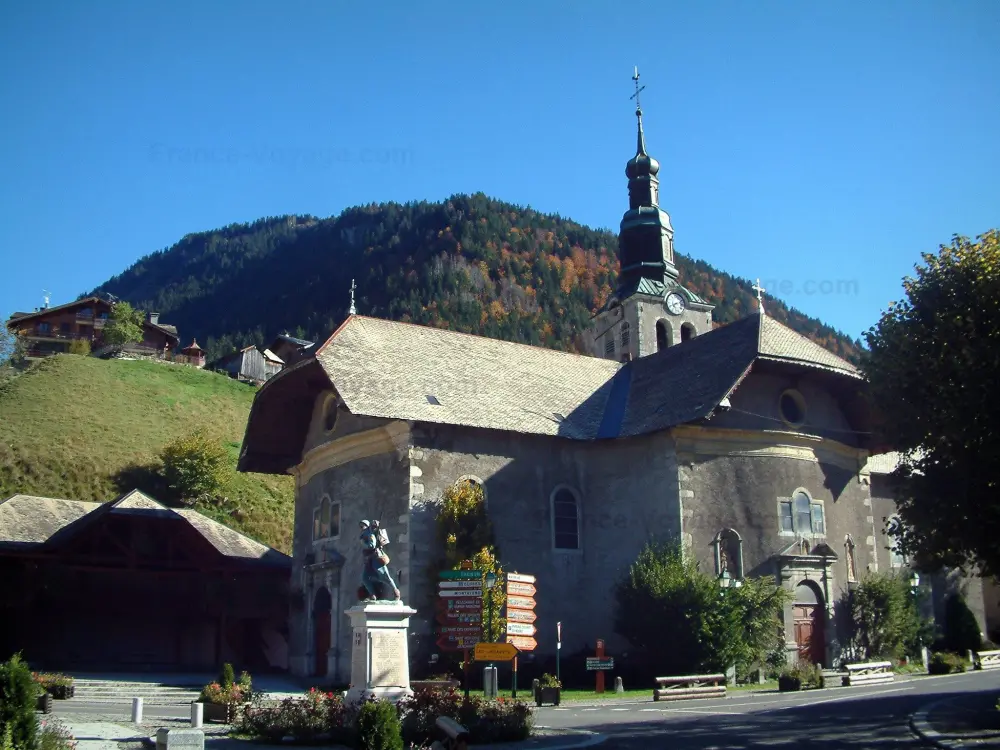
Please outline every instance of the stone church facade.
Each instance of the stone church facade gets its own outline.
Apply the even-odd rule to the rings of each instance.
[[[411,620],[411,653],[424,656],[434,649],[435,513],[443,492],[458,480],[481,483],[504,568],[537,576],[538,654],[554,654],[558,620],[569,652],[604,637],[612,651],[626,648],[613,632],[614,586],[647,540],[676,541],[707,570],[733,582],[749,576],[771,576],[795,595],[784,616],[787,655],[833,666],[840,658],[834,605],[865,572],[902,566],[883,530],[893,507],[872,488],[889,469],[873,462],[864,380],[853,366],[760,312],[713,331],[710,305],[680,286],[673,260],[673,229],[658,203],[657,162],[646,154],[639,110],[637,154],[628,164],[630,207],[622,221],[620,288],[594,320],[591,356],[576,355],[352,314],[316,352],[268,381],[255,398],[238,467],[244,471],[294,474],[296,481],[289,660],[293,673],[345,680],[349,674],[350,626],[344,611],[356,601],[361,572],[359,520],[377,518],[390,534],[390,568],[405,601],[419,611]]]

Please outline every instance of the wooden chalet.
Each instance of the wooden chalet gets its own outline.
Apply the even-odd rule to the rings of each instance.
[[[288,615],[290,558],[192,510],[167,508],[136,489],[107,504],[17,495],[0,503],[0,653],[21,652],[38,669],[151,670],[215,670],[224,662],[255,671],[281,670],[287,667],[286,625]]]
[[[11,332],[23,338],[26,344],[27,359],[40,359],[54,354],[67,352],[73,340],[84,340],[89,343],[92,352],[97,352],[104,346],[103,330],[110,317],[112,305],[108,300],[95,296],[53,307],[45,306],[29,313],[15,312],[6,325]],[[176,327],[159,322],[159,314],[151,311],[143,322],[143,341],[124,348],[135,353],[157,356],[167,356],[176,351],[179,341]]]
[[[225,372],[234,378],[260,384],[264,382],[281,371],[285,363],[270,350],[261,351],[255,346],[251,345],[225,356],[214,362],[211,369]]]
[[[285,333],[277,336],[268,348],[277,357],[281,359],[286,367],[315,354],[316,348],[315,342],[293,337]]]

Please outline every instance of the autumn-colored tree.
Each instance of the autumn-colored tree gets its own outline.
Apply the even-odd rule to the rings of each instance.
[[[973,241],[957,235],[936,254],[925,253],[914,278],[904,279],[905,300],[893,303],[866,336],[869,349],[861,365],[871,385],[872,400],[883,418],[881,428],[885,442],[904,456],[895,474],[899,520],[890,530],[900,549],[923,567],[979,565],[989,574],[1000,574],[1000,402],[996,397],[996,381],[1000,366],[1000,231],[993,229]]]
[[[437,519],[438,540],[443,552],[443,559],[439,569],[459,569],[464,561],[472,562],[472,569],[482,571],[483,603],[482,618],[483,640],[487,642],[501,641],[506,630],[506,621],[501,616],[505,602],[504,572],[494,545],[494,535],[492,525],[487,513],[483,486],[474,480],[462,479],[444,491]],[[492,593],[487,590],[486,580],[488,573],[493,573],[496,577]]]

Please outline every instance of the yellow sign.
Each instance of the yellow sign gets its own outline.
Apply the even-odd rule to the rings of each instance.
[[[508,643],[477,643],[474,648],[474,660],[479,661],[509,661],[515,658],[519,652],[515,645]]]

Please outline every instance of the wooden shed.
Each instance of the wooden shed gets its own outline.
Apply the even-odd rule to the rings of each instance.
[[[234,352],[219,359],[212,365],[212,369],[227,372],[231,377],[261,384],[282,370],[284,364],[282,360],[268,350],[261,352],[255,345],[250,345],[241,350]]]

